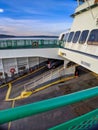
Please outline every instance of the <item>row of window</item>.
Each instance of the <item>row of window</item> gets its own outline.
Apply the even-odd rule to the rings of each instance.
[[[57,44],[57,40],[0,40],[0,47],[8,47],[21,46],[26,46],[33,45],[31,44],[36,42],[41,45],[53,44]]]
[[[66,33],[64,36],[63,40],[66,42],[70,43],[70,42],[74,43],[78,43],[77,42],[81,44],[85,43],[87,39],[87,42],[87,43],[93,45],[91,44],[96,45],[98,45],[98,29],[95,29],[91,31],[89,35],[89,30],[85,30],[81,32],[82,31],[78,31],[74,32],[73,31],[69,33]],[[87,38],[87,36],[88,37],[88,41]]]

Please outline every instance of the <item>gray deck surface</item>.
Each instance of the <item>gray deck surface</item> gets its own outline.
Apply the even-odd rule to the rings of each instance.
[[[13,121],[11,124],[10,130],[47,130],[47,129],[59,124],[67,121],[81,115],[97,108],[98,108],[98,97],[95,97],[95,98],[78,103],[68,106],[67,106],[57,109],[47,112],[33,116],[22,119],[16,120],[18,121]],[[19,100],[15,102],[15,107],[18,106],[26,104],[31,103],[42,100],[50,98],[55,97],[73,92],[85,89],[96,86],[98,86],[98,79],[90,73],[86,73],[86,74],[80,76],[80,77],[73,79],[70,81],[64,82],[64,83],[53,86],[47,89],[34,94],[28,98]],[[6,87],[0,89],[0,110],[6,109],[11,107],[12,106],[12,102],[6,102],[4,101],[6,94],[8,88]],[[14,91],[10,92],[12,96],[16,90],[16,95],[20,93],[21,92],[21,88],[18,88],[18,85],[17,88],[15,86]],[[0,126],[0,130],[8,130],[8,123],[5,124]]]

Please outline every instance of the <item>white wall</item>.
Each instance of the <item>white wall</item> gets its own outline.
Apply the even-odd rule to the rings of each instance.
[[[47,48],[43,49],[12,49],[4,50],[0,50],[0,59],[5,58],[12,58],[27,57],[38,57],[51,58],[58,59],[62,59],[62,58],[58,56],[58,48],[51,48],[45,49]]]

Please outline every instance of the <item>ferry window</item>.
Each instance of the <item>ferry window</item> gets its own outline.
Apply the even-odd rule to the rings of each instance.
[[[70,32],[67,42],[71,42],[72,38],[73,38],[74,32]]]
[[[98,29],[94,29],[96,30],[92,30],[88,39],[88,42],[86,43],[93,45],[98,45]]]
[[[83,44],[83,42],[84,44],[86,40],[89,32],[89,30],[84,30],[81,35],[79,41],[79,43]]]
[[[32,40],[27,39],[29,40],[24,40],[24,45],[28,46],[32,44],[31,41]]]
[[[75,34],[72,42],[75,43],[78,41],[80,35],[80,31],[77,31]]]
[[[17,46],[17,40],[12,40],[12,44],[13,46]]]
[[[12,45],[12,41],[11,40],[7,40],[6,42],[8,47],[11,47]]]
[[[69,33],[66,33],[64,37],[64,40],[66,43]]]
[[[0,47],[3,47],[1,48],[6,47],[7,47],[7,45],[6,41],[1,41],[0,43]]]
[[[62,34],[61,39],[59,40],[63,41],[64,39],[65,34]]]

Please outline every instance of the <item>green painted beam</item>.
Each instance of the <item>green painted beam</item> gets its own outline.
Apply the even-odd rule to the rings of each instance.
[[[26,49],[33,48],[31,49],[40,48],[57,48],[61,47],[64,42],[65,41],[60,41],[56,39],[54,40],[30,40],[32,39],[25,40],[19,39],[21,40],[16,39],[14,40],[0,40],[0,50],[5,49],[22,49],[26,48],[24,49],[28,48]],[[5,45],[1,44],[2,42],[6,43],[6,45],[4,44]],[[20,43],[21,43],[22,41],[22,44],[17,44]],[[13,45],[12,43],[13,41]]]
[[[98,109],[97,109],[95,110],[94,110],[88,113],[76,118],[69,121],[61,124],[52,128],[48,129],[51,130],[89,130],[87,128],[89,127],[90,130],[92,128],[96,125],[98,125]]]
[[[2,124],[12,121],[26,117],[30,116],[44,112],[52,110],[58,108],[62,107],[66,105],[67,105],[81,101],[97,96],[98,96],[98,86],[96,86],[96,87],[84,90],[70,94],[62,96],[61,96],[54,98],[46,100],[45,100],[38,102],[26,105],[13,108],[12,108],[5,110],[1,110],[0,113],[0,124]]]

